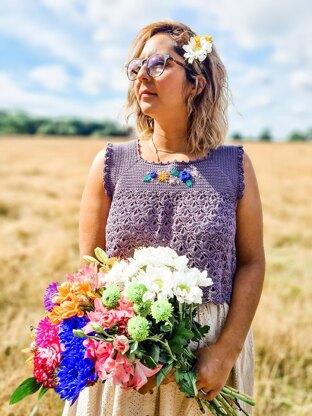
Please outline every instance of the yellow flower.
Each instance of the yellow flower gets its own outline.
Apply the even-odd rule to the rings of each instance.
[[[201,48],[202,44],[201,46],[201,38],[205,38],[205,40],[211,43],[213,42],[212,36],[204,35],[206,36],[194,36],[194,38],[196,45],[197,48]]]
[[[169,177],[170,177],[170,173],[166,172],[158,172],[157,176],[158,180],[164,182],[168,181]]]
[[[107,259],[103,265],[103,266],[100,267],[99,271],[103,273],[107,273],[113,266],[115,262],[119,262],[120,260],[121,259],[117,257],[114,257]]]

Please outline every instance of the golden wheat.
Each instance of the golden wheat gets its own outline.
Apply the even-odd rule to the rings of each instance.
[[[97,151],[105,145],[104,140],[9,138],[2,138],[0,142],[0,175],[2,194],[0,205],[1,247],[0,256],[1,271],[0,312],[0,366],[1,370],[0,391],[0,415],[5,416],[27,416],[37,400],[33,397],[13,407],[8,406],[9,397],[15,387],[25,378],[31,376],[31,368],[24,364],[26,358],[20,351],[30,343],[29,326],[37,323],[43,312],[41,301],[46,285],[51,282],[64,279],[65,274],[78,269],[78,217],[80,198],[89,167]],[[312,414],[311,400],[312,382],[311,366],[312,356],[311,318],[309,309],[312,287],[312,260],[309,256],[312,238],[312,186],[311,173],[312,147],[308,144],[289,144],[245,143],[244,148],[251,158],[256,171],[263,204],[265,245],[267,261],[266,279],[262,299],[253,325],[256,348],[256,383],[255,396],[257,403],[255,416],[302,416]],[[50,391],[40,405],[37,415],[54,416],[61,414],[62,402]]]

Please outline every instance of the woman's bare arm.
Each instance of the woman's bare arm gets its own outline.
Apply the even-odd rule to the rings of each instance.
[[[105,149],[103,149],[95,157],[90,169],[83,192],[80,206],[79,227],[79,240],[80,264],[81,268],[85,263],[82,257],[84,255],[89,255],[94,256],[94,249],[99,246],[105,250],[106,243],[105,238],[106,223],[111,203],[111,198],[105,194],[103,184],[103,171],[104,165]]]
[[[245,188],[243,197],[239,200],[237,210],[237,230],[236,237],[237,259],[237,268],[234,281],[231,302],[226,321],[218,340],[212,345],[201,349],[196,352],[198,360],[198,375],[197,388],[208,392],[207,399],[212,400],[225,384],[232,368],[242,348],[257,308],[262,290],[265,266],[265,259],[263,245],[263,234],[262,211],[260,197],[256,177],[249,157],[244,153]],[[200,393],[199,396],[205,397]]]

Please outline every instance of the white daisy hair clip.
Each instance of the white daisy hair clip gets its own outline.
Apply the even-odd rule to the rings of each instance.
[[[207,56],[212,50],[212,43],[213,41],[211,36],[206,35],[204,36],[195,36],[191,37],[188,44],[183,46],[183,49],[187,52],[185,53],[184,54],[184,58],[191,64],[193,63],[194,59],[198,60],[200,62],[204,61]]]

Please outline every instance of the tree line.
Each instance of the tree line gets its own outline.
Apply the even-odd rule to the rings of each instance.
[[[305,131],[294,131],[289,134],[286,138],[287,140],[292,142],[305,141],[312,141],[312,128],[309,129]],[[274,138],[270,130],[271,129],[265,128],[259,135],[259,136],[255,138],[259,141],[268,142],[270,142],[274,140]],[[243,136],[240,132],[236,132],[231,135],[232,140],[242,141],[246,140],[249,138]]]
[[[31,116],[25,112],[21,111],[0,111],[0,135],[36,135],[43,136],[47,135],[64,136],[93,136],[97,137],[118,136],[130,136],[133,128],[121,126],[118,122],[110,120],[96,121],[72,117],[62,118],[41,117]],[[291,142],[300,141],[312,141],[312,128],[305,131],[294,131],[290,133],[286,139]],[[251,139],[266,142],[270,142],[275,140],[269,128],[265,128],[258,136]],[[239,132],[234,132],[230,137],[236,141],[242,141],[250,139]]]
[[[63,118],[55,118],[31,116],[24,112],[20,111],[0,111],[0,135],[38,135],[43,136],[47,135],[66,136],[96,136],[100,137],[109,136],[129,136],[131,133],[131,128],[125,128],[115,121],[109,120],[98,121],[92,120],[86,120],[78,118],[69,117]]]

